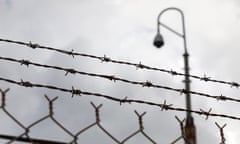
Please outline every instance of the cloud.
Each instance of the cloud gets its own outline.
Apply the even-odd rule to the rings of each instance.
[[[79,1],[73,0],[67,1],[31,1],[26,0],[19,2],[11,2],[11,10],[2,6],[0,17],[1,21],[0,28],[0,37],[33,42],[62,49],[102,56],[106,55],[114,59],[146,64],[151,66],[182,71],[183,64],[182,53],[182,40],[165,30],[163,32],[167,44],[161,49],[155,49],[152,45],[152,40],[155,35],[157,14],[164,8],[174,5],[184,10],[186,20],[188,45],[190,56],[191,73],[203,75],[205,72],[211,76],[226,80],[238,80],[238,70],[237,66],[238,54],[237,49],[239,33],[237,13],[239,13],[237,6],[228,1],[220,2],[215,0],[211,1],[192,2],[188,1],[173,1],[169,2],[152,0],[148,1],[113,1],[105,0],[100,2],[95,0],[87,1]],[[42,89],[27,89],[19,87],[11,86],[11,97],[9,97],[9,108],[13,113],[15,106],[24,107],[19,112],[18,118],[25,122],[27,114],[35,116],[25,124],[26,125],[48,113],[48,103],[42,95],[46,94],[50,97],[60,96],[54,104],[55,117],[74,133],[95,121],[94,109],[88,102],[92,101],[96,104],[104,103],[100,112],[102,125],[115,136],[119,139],[123,139],[139,128],[138,118],[134,113],[135,108],[140,113],[147,111],[143,119],[145,131],[156,141],[162,143],[168,143],[180,135],[179,125],[173,116],[177,115],[181,118],[185,118],[185,113],[166,111],[161,111],[157,108],[148,106],[129,104],[124,105],[99,98],[88,96],[77,97],[71,98],[71,94]],[[22,78],[38,83],[49,84],[70,89],[72,86],[88,91],[102,93],[121,98],[125,97],[146,100],[161,103],[166,99],[168,103],[171,103],[178,107],[185,107],[184,98],[177,93],[160,89],[149,88],[118,82],[114,82],[100,78],[78,75],[72,75],[64,76],[65,72],[34,67],[27,68],[19,65],[1,62],[2,70],[0,75],[18,80]],[[182,82],[183,77],[171,77],[167,74],[145,70],[138,70],[134,67],[102,62],[88,58],[67,56],[57,53],[38,49],[34,50],[7,44],[1,44],[1,54],[9,57],[29,59],[35,62],[65,67],[93,73],[115,75],[119,77],[136,81],[143,81],[148,80],[156,84],[179,88],[184,86]],[[219,142],[218,128],[213,124],[217,120],[225,121],[220,119],[210,118],[206,121],[199,116],[193,114],[197,128],[198,143],[214,143]],[[214,107],[214,112],[232,113],[234,116],[235,110],[229,110],[228,106],[237,109],[237,105],[233,104],[218,103],[214,100],[210,100],[192,95],[194,109]],[[237,91],[218,85],[192,80],[192,90],[210,93],[237,95]],[[104,143],[114,143],[104,133],[97,128],[93,128],[79,137],[79,141],[90,141]],[[49,131],[56,130],[65,141],[71,138],[56,127],[51,129],[54,124],[47,120],[44,124],[34,127],[31,136],[47,137]],[[163,21],[177,29],[181,28],[178,16],[174,12],[164,15]],[[146,143],[145,138],[140,135],[132,139],[128,143]],[[230,140],[231,135],[237,137],[232,127],[227,130],[227,136]],[[237,127],[235,122],[225,120],[230,124]],[[1,87],[9,87],[5,83],[1,83]],[[26,103],[26,98],[28,104],[24,106],[19,104]]]

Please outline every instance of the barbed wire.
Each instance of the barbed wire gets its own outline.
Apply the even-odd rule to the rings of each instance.
[[[151,106],[155,106],[159,107],[162,111],[165,110],[169,110],[183,112],[189,112],[194,113],[200,115],[206,116],[206,118],[207,120],[209,116],[216,117],[226,118],[236,120],[240,120],[240,117],[229,115],[213,113],[211,113],[212,109],[211,107],[210,110],[207,111],[200,109],[200,111],[196,110],[190,110],[182,108],[174,107],[173,108],[173,104],[167,104],[166,100],[165,99],[163,104],[161,104],[143,100],[129,99],[129,98],[125,96],[124,98],[117,98],[113,96],[99,93],[84,91],[83,91],[79,89],[75,89],[72,85],[72,89],[61,88],[56,86],[51,85],[35,84],[28,81],[24,81],[22,80],[18,82],[10,79],[0,77],[0,80],[20,86],[30,88],[35,88],[33,87],[39,88],[43,88],[65,92],[70,93],[72,96],[73,97],[76,95],[80,96],[83,95],[88,95],[103,98],[120,103],[120,105],[124,103],[130,103],[128,104],[134,103],[147,105]]]
[[[124,138],[125,139],[120,140],[110,133],[102,124],[100,118],[100,109],[102,106],[102,104],[96,106],[92,101],[91,104],[95,111],[95,115],[96,121],[75,133],[68,129],[62,124],[54,116],[53,103],[59,98],[57,97],[50,99],[46,94],[45,97],[48,101],[49,109],[49,114],[46,115],[35,121],[29,125],[25,125],[17,119],[14,115],[10,113],[6,107],[6,94],[10,89],[3,90],[0,89],[0,91],[2,98],[2,103],[0,109],[1,110],[22,129],[24,130],[24,132],[16,136],[0,134],[0,138],[9,140],[7,144],[13,143],[17,141],[23,142],[43,144],[78,144],[78,137],[83,133],[96,126],[99,129],[116,143],[119,144],[124,144],[132,138],[139,134],[140,134],[151,143],[156,144],[158,143],[152,139],[144,130],[143,121],[143,117],[147,112],[139,113],[136,110],[135,112],[138,118],[138,122],[139,128],[135,131]],[[70,93],[73,97],[77,95],[80,96],[86,95],[87,96],[93,96],[102,98],[117,102],[121,105],[124,103],[132,104],[130,103],[142,104],[150,106],[154,106],[159,107],[161,111],[165,110],[169,110],[181,112],[189,112],[200,115],[205,116],[206,120],[210,117],[217,117],[230,119],[235,120],[240,120],[240,117],[229,115],[216,113],[212,113],[212,108],[206,111],[202,109],[198,110],[190,110],[173,106],[172,104],[168,104],[166,100],[162,103],[156,103],[149,101],[140,100],[134,99],[130,99],[126,96],[122,98],[117,98],[113,96],[100,93],[85,91],[80,90],[82,89],[75,89],[72,85],[72,89],[63,88],[52,85],[39,84],[28,81],[17,81],[5,78],[0,77],[0,80],[13,84],[24,87],[33,88],[43,88],[65,92]],[[240,99],[236,99],[228,96],[223,96],[222,94],[217,96],[195,91],[188,91],[184,89],[179,89],[161,85],[154,84],[150,81],[134,81],[114,76],[116,75],[110,75],[91,73],[77,70],[73,68],[66,68],[58,66],[45,64],[36,63],[29,60],[22,59],[18,60],[14,58],[4,57],[0,56],[0,60],[2,60],[19,63],[20,65],[24,65],[28,67],[31,65],[39,67],[52,69],[57,70],[64,71],[66,76],[69,74],[78,74],[102,78],[110,80],[114,82],[119,81],[135,85],[139,85],[143,87],[152,88],[158,88],[178,92],[181,94],[186,94],[188,93],[209,98],[213,98],[219,100],[225,101],[227,100],[236,102],[240,102]],[[158,71],[167,73],[172,75],[183,76],[187,76],[207,82],[213,82],[225,84],[238,88],[240,84],[236,82],[231,82],[219,80],[212,79],[205,75],[202,77],[194,75],[187,75],[176,71],[157,68],[152,67],[144,65],[141,62],[137,64],[125,61],[120,61],[112,59],[106,56],[102,57],[97,56],[88,54],[74,52],[74,50],[68,51],[46,46],[42,46],[38,44],[28,43],[18,41],[3,39],[0,38],[0,41],[28,46],[30,48],[34,49],[38,48],[43,49],[59,52],[63,54],[71,55],[74,59],[74,56],[81,56],[100,60],[102,62],[111,62],[113,63],[127,65],[136,67],[138,69],[144,69]],[[69,142],[54,141],[50,140],[33,138],[30,135],[30,129],[47,119],[49,119],[66,133],[66,134],[73,139]],[[181,140],[182,140],[186,143],[185,133],[184,126],[185,119],[181,120],[176,116],[176,118],[180,125],[181,135],[171,142],[171,144],[175,144]],[[215,123],[219,129],[221,138],[220,144],[225,144],[226,138],[225,140],[223,129],[226,125],[221,126],[217,123]]]
[[[173,88],[171,87],[160,85],[154,84],[148,80],[143,82],[141,81],[134,81],[127,79],[120,78],[113,75],[107,75],[92,73],[80,71],[76,70],[72,68],[65,68],[57,66],[41,64],[32,62],[29,60],[23,60],[25,59],[18,60],[13,58],[5,57],[1,57],[0,55],[0,60],[4,60],[18,63],[22,65],[26,65],[28,67],[29,65],[33,65],[38,67],[49,68],[57,70],[60,70],[65,72],[65,76],[69,74],[78,74],[96,77],[107,79],[115,82],[118,81],[124,82],[129,84],[138,85],[145,87],[154,88],[158,88],[173,91],[178,92],[181,94],[185,93],[184,94],[188,93],[209,98],[225,101],[230,100],[228,101],[240,102],[240,99],[236,99],[228,96],[224,96],[221,94],[220,96],[212,95],[200,92],[192,91],[187,91],[184,89]]]
[[[1,103],[0,110],[2,110],[4,114],[8,117],[21,128],[24,132],[18,135],[0,134],[0,139],[4,139],[7,140],[6,144],[11,144],[15,142],[23,142],[37,144],[78,144],[79,139],[77,138],[81,135],[94,127],[100,129],[102,133],[108,136],[114,143],[119,144],[123,144],[127,142],[137,135],[140,134],[147,140],[151,143],[153,144],[157,144],[157,143],[150,135],[145,132],[145,128],[143,122],[143,118],[146,114],[146,112],[140,113],[135,110],[134,112],[138,118],[138,128],[134,131],[129,134],[122,139],[121,140],[117,138],[108,130],[102,125],[101,121],[100,110],[103,105],[104,104],[101,104],[97,105],[92,102],[90,102],[95,111],[95,121],[77,131],[77,132],[73,133],[70,129],[66,128],[59,120],[55,118],[54,104],[58,99],[58,97],[50,98],[46,95],[45,96],[46,101],[47,99],[48,105],[48,113],[44,116],[36,120],[32,123],[26,126],[21,122],[10,112],[8,110],[6,103],[6,98],[7,94],[10,89],[9,88],[5,90],[0,89]],[[31,129],[32,129],[41,123],[42,123],[48,119],[50,119],[53,123],[67,134],[67,136],[71,137],[71,140],[67,142],[59,141],[49,140],[38,138],[34,138],[30,136],[31,134]],[[181,132],[180,136],[178,138],[171,142],[171,144],[175,144],[181,139],[186,142],[185,136],[184,125],[185,119],[181,120],[176,115],[175,117],[179,123]],[[221,143],[219,144],[225,144],[225,140],[224,136],[223,129],[226,125],[221,126],[220,127],[218,123],[215,123],[219,129],[220,131],[221,139]]]
[[[240,83],[232,81],[233,82],[228,81],[213,79],[211,77],[207,76],[204,73],[204,76],[190,75],[192,74],[187,75],[183,73],[178,72],[173,70],[168,70],[160,68],[153,67],[145,65],[144,66],[141,62],[139,63],[134,63],[125,61],[115,60],[110,58],[105,55],[103,57],[89,54],[76,52],[72,49],[72,51],[63,50],[47,46],[43,46],[36,43],[35,44],[30,41],[29,43],[21,41],[12,40],[8,39],[4,39],[0,38],[0,41],[4,42],[17,44],[26,46],[33,49],[39,48],[42,49],[53,51],[68,55],[72,56],[74,59],[74,56],[79,56],[86,57],[99,60],[102,62],[110,62],[112,63],[126,65],[135,67],[138,69],[142,69],[158,71],[170,74],[174,76],[188,76],[192,78],[197,79],[201,81],[207,82],[211,82],[223,84],[228,85],[231,87],[235,87],[238,88],[240,87]]]

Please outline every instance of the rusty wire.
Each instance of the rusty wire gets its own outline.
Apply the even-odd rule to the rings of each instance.
[[[99,93],[84,91],[83,91],[79,89],[75,89],[73,86],[72,89],[62,88],[55,86],[51,85],[37,84],[27,81],[22,81],[24,80],[19,81],[3,78],[0,77],[0,80],[3,81],[20,86],[25,87],[32,88],[36,87],[37,88],[44,88],[69,93],[73,96],[78,95],[78,96],[85,95],[98,97],[106,99],[117,102],[119,102],[121,106],[121,104],[126,103],[130,104],[133,103],[142,104],[146,105],[159,107],[162,110],[169,110],[183,112],[189,112],[194,113],[200,115],[206,116],[206,120],[209,116],[214,117],[218,117],[236,120],[240,120],[240,117],[229,115],[223,114],[211,113],[212,108],[209,108],[211,109],[207,111],[200,109],[199,111],[197,110],[190,110],[182,108],[175,107],[174,108],[172,104],[167,104],[166,100],[163,101],[165,102],[161,104],[148,101],[132,99],[129,99],[129,98],[125,96],[124,98],[117,98],[113,96]]]
[[[29,43],[21,41],[12,40],[8,39],[4,39],[0,38],[0,41],[4,42],[17,44],[26,46],[33,49],[39,48],[42,49],[53,51],[68,55],[72,56],[74,59],[74,56],[80,56],[95,59],[99,60],[102,62],[110,62],[112,63],[126,65],[135,67],[138,69],[142,69],[158,71],[170,74],[174,76],[188,76],[192,78],[197,79],[201,81],[207,82],[211,82],[223,84],[228,85],[231,87],[235,87],[238,88],[240,87],[240,83],[232,81],[233,82],[228,81],[213,79],[211,77],[207,76],[204,73],[204,76],[190,75],[192,74],[187,75],[183,73],[178,72],[173,70],[168,70],[160,68],[153,67],[145,65],[144,66],[141,62],[137,63],[134,63],[126,61],[115,60],[110,58],[105,55],[103,57],[89,54],[84,53],[74,52],[74,50],[71,51],[63,50],[47,46],[43,46],[36,43],[35,44],[30,41]]]
[[[127,79],[122,78],[114,76],[115,75],[108,75],[92,73],[80,71],[73,68],[65,68],[57,66],[41,64],[33,62],[32,62],[29,60],[23,60],[25,59],[18,60],[13,58],[5,57],[1,57],[0,55],[0,60],[4,60],[18,63],[22,65],[26,65],[27,67],[31,65],[33,65],[39,67],[47,68],[64,71],[66,76],[68,73],[73,74],[78,74],[85,75],[89,76],[102,78],[110,80],[115,82],[118,81],[124,82],[130,84],[139,85],[145,87],[154,88],[158,88],[173,91],[183,94],[189,93],[195,95],[204,97],[211,98],[218,100],[225,101],[229,101],[240,102],[240,99],[233,98],[228,96],[218,95],[212,95],[200,92],[192,91],[187,91],[184,89],[174,88],[166,86],[154,84],[151,82],[147,80],[145,81],[134,81]],[[78,93],[77,91],[76,93]]]

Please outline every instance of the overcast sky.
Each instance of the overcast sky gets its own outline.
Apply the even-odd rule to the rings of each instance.
[[[157,17],[160,11],[168,7],[178,7],[185,13],[187,43],[190,59],[191,74],[202,76],[205,74],[215,79],[240,82],[239,74],[240,70],[238,66],[239,52],[238,48],[240,33],[240,4],[238,0],[203,0],[199,1],[187,0],[53,0],[23,0],[19,1],[9,0],[0,0],[0,38],[32,42],[61,49],[101,56],[105,55],[113,59],[135,63],[142,63],[149,66],[175,70],[183,73],[183,46],[182,39],[162,28],[162,33],[165,40],[165,46],[160,49],[153,48],[152,42],[156,32]],[[160,111],[159,108],[137,104],[125,104],[120,107],[118,103],[103,99],[89,96],[71,98],[70,94],[37,88],[24,88],[0,81],[0,88],[4,89],[9,88],[11,89],[7,96],[7,109],[26,126],[30,124],[48,113],[48,104],[44,97],[45,93],[51,98],[59,96],[58,100],[54,103],[55,117],[73,133],[94,122],[95,112],[90,104],[91,100],[97,105],[102,103],[101,114],[101,124],[120,141],[138,129],[138,119],[134,112],[136,109],[139,113],[148,112],[143,118],[145,131],[150,136],[158,143],[167,144],[180,136],[179,124],[174,117],[176,115],[182,119],[186,116],[184,112]],[[104,79],[79,75],[72,75],[64,76],[64,72],[31,66],[29,68],[1,60],[1,67],[0,76],[19,81],[21,79],[43,84],[49,84],[67,88],[75,87],[87,91],[101,93],[121,98],[125,97],[162,103],[165,99],[174,106],[185,108],[185,97],[174,92],[153,88],[147,88],[119,82],[113,82]],[[72,57],[49,51],[37,49],[33,50],[22,46],[0,42],[0,49],[1,56],[19,59],[27,59],[38,63],[61,66],[94,73],[114,75],[126,79],[138,81],[149,81],[161,85],[178,88],[183,88],[182,77],[169,75],[164,73],[145,70],[137,70],[133,67],[109,63],[102,63],[96,60],[82,57]],[[201,116],[193,114],[197,130],[197,144],[209,143],[214,144],[220,143],[219,129],[213,124],[217,122],[221,125],[228,123],[224,130],[227,144],[236,144],[239,140],[239,121],[212,117],[207,120]],[[213,108],[212,112],[238,116],[239,104],[234,102],[218,102],[214,100],[200,97],[192,96],[192,106],[194,110],[202,109],[206,110]],[[51,120],[46,121],[30,129],[30,136],[34,137],[64,141],[70,141],[71,137],[57,128]],[[235,98],[239,98],[239,89],[224,85],[196,80],[192,80],[191,86],[192,90],[217,95],[226,95]],[[79,136],[79,143],[99,143],[110,144],[114,142],[96,127]],[[9,119],[2,111],[0,114],[1,120],[0,126],[2,134],[20,135],[24,131]],[[177,12],[166,12],[161,19],[164,23],[181,32],[181,20]],[[139,135],[126,142],[133,144],[144,144],[149,143],[143,136]]]

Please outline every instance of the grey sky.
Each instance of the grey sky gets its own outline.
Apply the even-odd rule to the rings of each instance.
[[[155,0],[104,0],[100,1],[96,0],[40,0],[23,0],[19,1],[9,0],[0,0],[0,38],[36,42],[40,44],[80,52],[101,56],[106,55],[114,59],[137,63],[141,62],[147,65],[167,69],[172,69],[182,73],[183,63],[182,52],[183,54],[182,40],[167,30],[162,29],[166,45],[161,49],[157,49],[152,46],[152,40],[156,33],[156,21],[158,13],[163,9],[172,6],[178,7],[184,11],[186,23],[187,41],[190,58],[191,73],[200,76],[206,75],[218,79],[240,82],[238,65],[239,53],[238,49],[240,33],[239,27],[240,17],[239,2],[235,0],[208,0],[196,1],[184,0],[180,1],[176,0],[163,1]],[[0,88],[4,89],[10,87],[7,107],[26,125],[45,115],[48,111],[47,102],[43,97],[45,93],[51,97],[60,96],[55,106],[56,117],[74,133],[94,121],[94,110],[90,104],[90,100],[97,104],[103,103],[101,110],[102,125],[118,138],[122,139],[138,128],[137,119],[134,113],[135,109],[141,112],[147,111],[144,121],[145,130],[156,142],[167,144],[180,135],[179,125],[173,116],[185,117],[185,113],[166,111],[161,111],[157,108],[140,105],[123,105],[103,99],[91,97],[75,97],[71,99],[69,94],[43,89],[28,89],[0,82]],[[127,96],[130,98],[147,100],[161,103],[166,100],[178,107],[185,107],[184,96],[161,89],[145,88],[119,82],[114,83],[103,79],[77,75],[64,76],[64,72],[39,68],[31,66],[28,68],[0,60],[1,66],[0,76],[16,80],[28,80],[37,83],[50,84],[68,88],[75,86],[87,91],[97,92],[119,97]],[[183,88],[182,77],[172,77],[165,73],[140,70],[130,67],[108,63],[103,63],[91,59],[79,57],[74,58],[43,50],[33,50],[12,44],[0,43],[0,50],[1,56],[11,57],[19,59],[28,59],[34,62],[76,68],[77,70],[103,74],[109,74],[136,81],[150,81],[162,85],[179,88]],[[217,121],[221,124],[228,123],[224,130],[228,144],[237,144],[240,135],[238,121],[224,119],[210,118],[206,121],[204,117],[194,115],[197,131],[198,143],[220,143],[219,131],[213,122]],[[213,108],[213,113],[221,113],[238,116],[238,103],[230,102],[219,102],[207,98],[192,97],[193,109],[197,110]],[[192,79],[192,90],[199,91],[215,95],[227,95],[238,99],[239,90],[219,84],[200,82]],[[72,139],[65,135],[48,120],[35,128],[31,132],[29,136],[65,140]],[[79,137],[79,142],[90,143],[102,143],[109,144],[113,142],[95,127]],[[169,12],[162,17],[162,21],[177,30],[181,30],[179,15],[173,12]],[[23,130],[17,128],[11,123],[2,112],[0,116],[4,119],[4,123],[0,123],[0,127],[7,133],[19,135]],[[148,143],[141,137],[135,137],[127,143]]]

